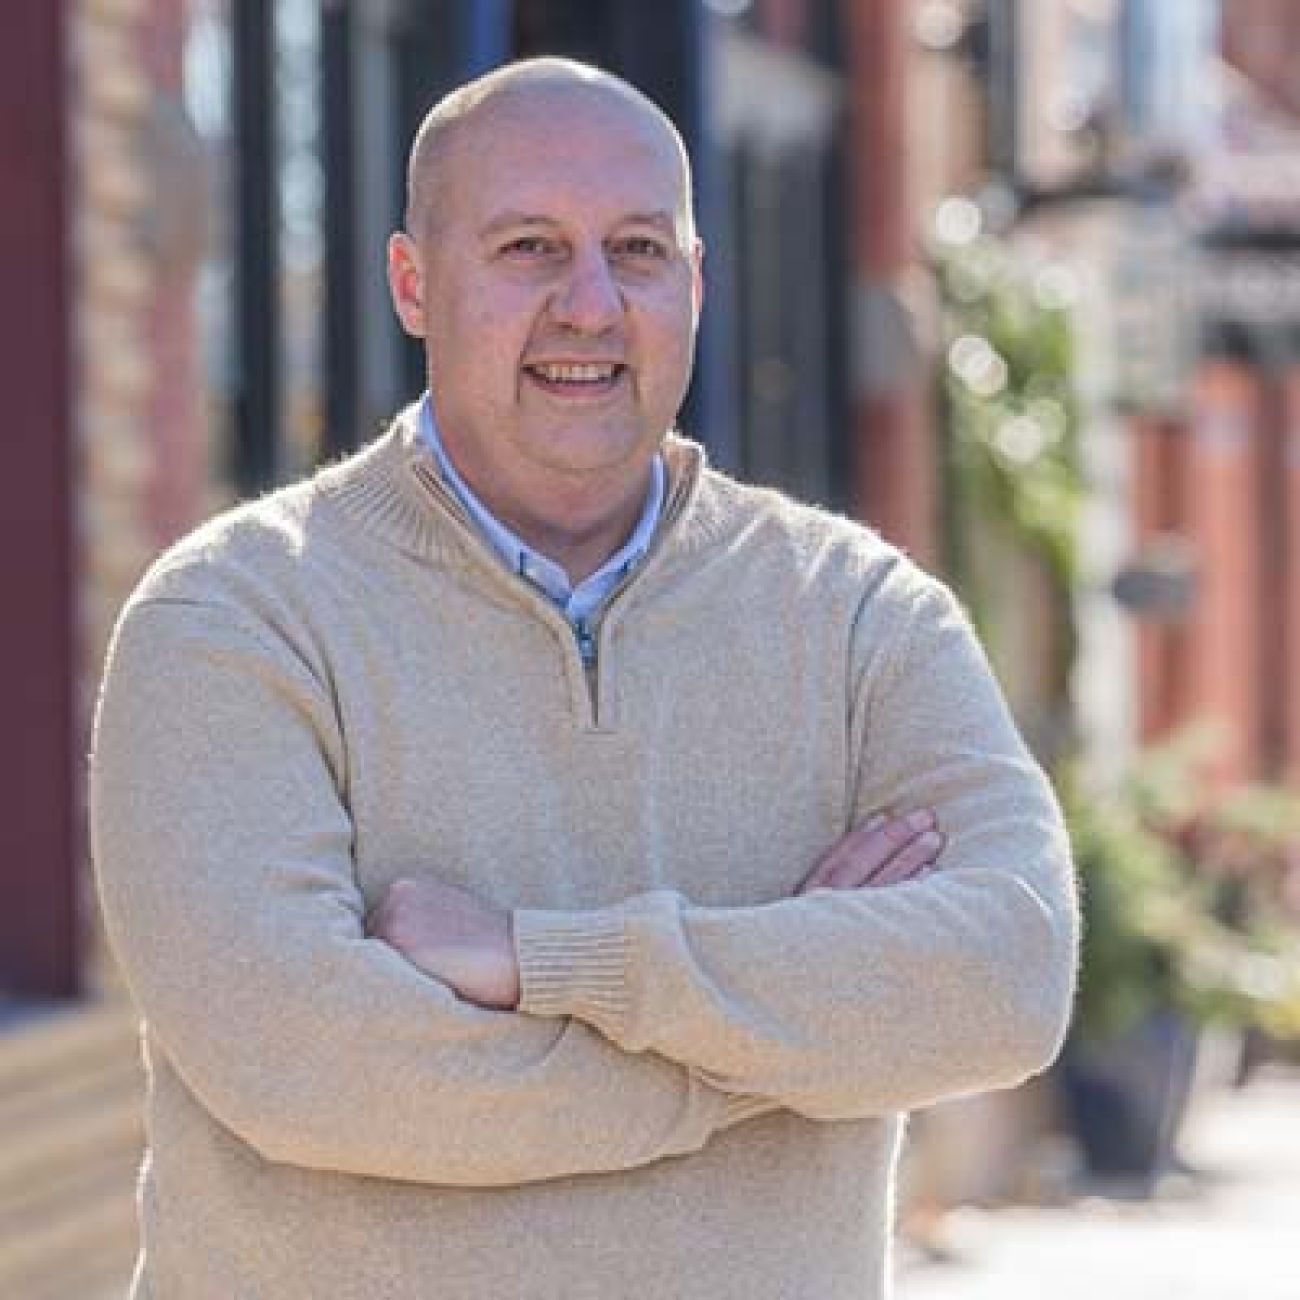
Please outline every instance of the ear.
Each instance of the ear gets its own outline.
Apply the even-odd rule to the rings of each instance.
[[[390,237],[387,247],[387,275],[394,308],[404,331],[413,338],[424,338],[426,330],[424,303],[424,276],[419,250],[414,240],[404,232],[397,232]]]
[[[695,237],[691,252],[692,301],[694,317],[698,325],[704,299],[704,281],[703,270],[704,244],[701,238]]]

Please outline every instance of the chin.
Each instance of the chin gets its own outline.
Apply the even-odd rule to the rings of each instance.
[[[640,469],[643,464],[647,465],[662,441],[662,436],[652,437],[639,430],[617,429],[571,429],[556,432],[534,447],[534,455],[538,461],[552,469],[570,472],[596,472],[624,467]]]

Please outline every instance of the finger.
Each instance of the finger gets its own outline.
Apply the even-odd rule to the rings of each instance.
[[[917,878],[935,865],[946,843],[946,837],[936,830],[921,835],[898,854],[889,864],[866,883],[872,886],[883,886]]]
[[[850,859],[854,851],[855,838],[865,833],[877,830],[887,822],[888,816],[882,812],[874,815],[860,828],[843,836],[826,851],[796,888],[795,893],[804,893],[818,887],[824,887],[830,875]]]
[[[899,817],[887,810],[874,815],[862,825],[847,833],[826,852],[794,892],[803,894],[817,887],[857,888],[887,867],[896,854],[922,834],[934,829],[937,819],[932,809],[921,808]]]
[[[903,816],[879,815],[845,835],[836,847],[834,855],[836,861],[827,863],[827,875],[850,867],[863,874],[873,872],[881,868],[906,844],[933,825],[933,816],[927,809]]]
[[[887,819],[879,828],[867,833],[865,828],[846,839],[846,852],[823,876],[824,883],[833,888],[857,888],[872,881],[880,872],[888,868],[897,855],[909,849],[918,838],[933,832],[935,821],[933,811],[922,809],[901,817]]]
[[[900,849],[934,823],[933,813],[924,809],[902,816],[895,816],[889,812],[876,814],[861,826],[845,835],[826,855],[802,887],[802,891],[817,887],[840,888],[856,888],[889,863]]]

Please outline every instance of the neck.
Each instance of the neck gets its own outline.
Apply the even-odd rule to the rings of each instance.
[[[533,549],[561,566],[575,587],[597,570],[629,540],[643,512],[650,486],[650,473],[648,469],[636,491],[609,502],[593,496],[588,485],[576,485],[569,493],[557,493],[544,511],[529,511],[523,503],[496,500],[491,492],[483,492],[471,482],[470,486],[489,511]]]
[[[562,467],[519,458],[485,455],[472,441],[462,446],[430,417],[433,413],[426,409],[424,435],[430,438],[448,473],[460,480],[479,506],[526,545],[563,569],[574,587],[593,574],[629,540],[644,512],[661,446],[633,448],[626,457],[605,465]]]

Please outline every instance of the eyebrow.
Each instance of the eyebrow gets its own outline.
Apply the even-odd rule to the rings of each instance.
[[[484,224],[480,231],[482,237],[489,238],[506,230],[531,227],[554,228],[562,224],[553,217],[521,211],[507,210],[492,218]],[[651,211],[630,213],[619,219],[618,225],[642,225],[655,227],[670,235],[676,235],[676,222],[671,212],[662,208]]]

